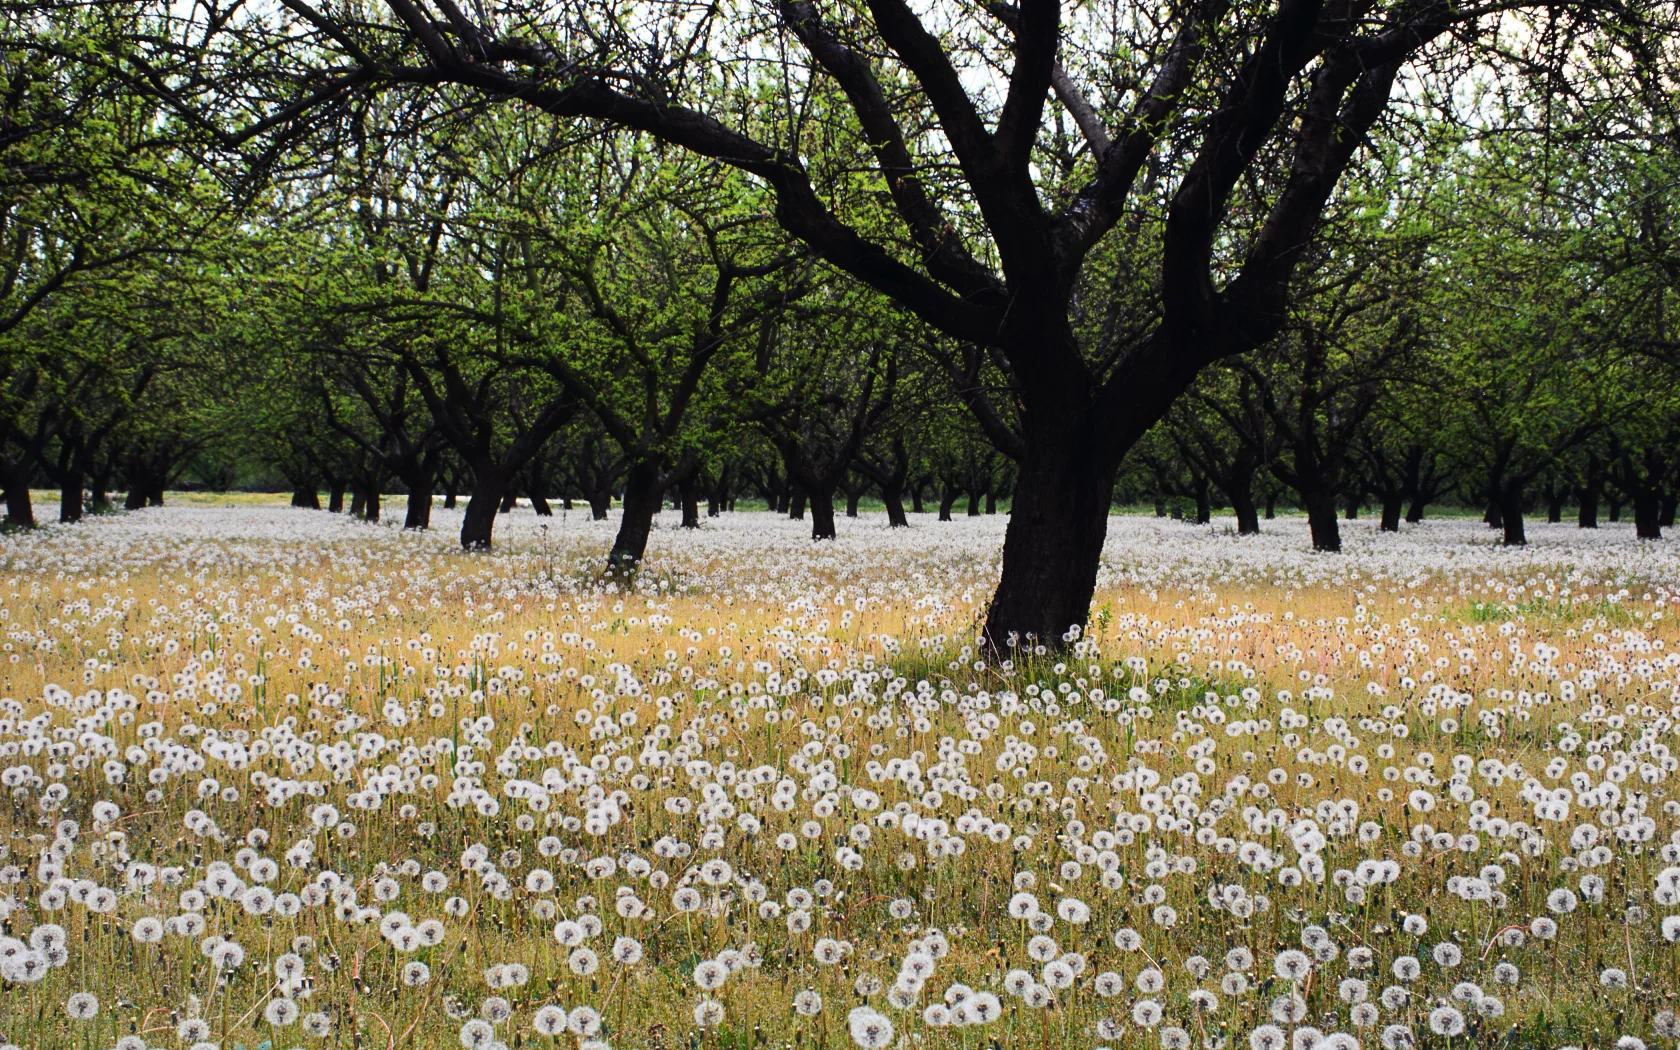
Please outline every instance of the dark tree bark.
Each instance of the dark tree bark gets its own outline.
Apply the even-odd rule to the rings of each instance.
[[[422,481],[411,482],[407,493],[404,525],[405,529],[421,531],[429,528],[433,497],[430,477]]]
[[[1598,453],[1590,453],[1580,481],[1575,490],[1578,506],[1577,524],[1580,529],[1597,529],[1599,521],[1599,508],[1603,495],[1606,478],[1606,467]]]
[[[80,522],[83,518],[85,506],[84,501],[85,479],[78,465],[73,463],[63,468],[60,484],[60,523]]]
[[[511,478],[510,483],[505,485],[502,501],[499,506],[499,513],[508,513],[516,509],[518,494],[516,486],[511,483]]]
[[[1381,510],[1380,531],[1387,532],[1398,532],[1404,506],[1404,500],[1402,494],[1398,492],[1390,492],[1382,496]]]
[[[625,485],[620,528],[609,556],[609,566],[616,572],[633,572],[643,561],[654,518],[663,505],[663,494],[670,481],[661,478],[657,466],[648,461],[640,461],[631,466]]]
[[[700,479],[693,473],[678,482],[678,488],[681,499],[682,516],[681,527],[689,529],[698,529],[700,525],[699,501]]]
[[[295,508],[319,510],[320,504],[318,491],[312,483],[304,483],[295,488],[291,500],[291,506]]]
[[[1661,498],[1661,508],[1659,518],[1659,526],[1665,528],[1674,527],[1677,510],[1680,510],[1680,498],[1671,490]]]
[[[1561,522],[1564,507],[1570,491],[1569,486],[1555,478],[1550,478],[1547,482],[1543,494],[1547,512],[1547,523],[1556,524]]]
[[[352,489],[352,497],[349,514],[354,517],[363,517],[367,503],[365,491],[357,484]]]
[[[845,516],[854,519],[858,517],[858,511],[860,499],[867,490],[867,484],[854,482],[849,484],[843,484],[841,491],[845,494],[846,501]]]
[[[952,512],[957,500],[961,495],[961,491],[953,485],[945,487],[938,506],[938,520],[942,522],[953,521]]]
[[[21,529],[33,529],[36,525],[30,493],[30,472],[26,464],[20,464],[9,456],[0,455],[0,488],[3,488],[6,507],[6,522],[11,527]]]
[[[1327,485],[1309,486],[1302,490],[1303,503],[1308,515],[1309,529],[1314,549],[1323,552],[1340,552],[1341,540],[1335,494]]]
[[[340,481],[330,482],[328,511],[332,513],[342,513],[344,509],[345,484]]]
[[[1513,483],[1502,488],[1498,496],[1497,505],[1503,530],[1503,544],[1509,547],[1526,545],[1526,536],[1524,526],[1523,490],[1521,484]]]
[[[1641,450],[1627,448],[1613,438],[1613,467],[1609,473],[1609,479],[1623,496],[1633,504],[1636,538],[1640,540],[1661,540],[1662,503],[1673,466],[1667,442],[1654,443]]]
[[[507,476],[498,463],[484,460],[472,465],[473,485],[463,517],[460,538],[461,547],[468,550],[486,550],[492,547],[495,522],[507,487]]]

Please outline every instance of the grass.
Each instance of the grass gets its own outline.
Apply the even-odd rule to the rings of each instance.
[[[1547,825],[1520,794],[1530,776],[1551,790],[1652,733],[1671,715],[1668,695],[1640,677],[1560,697],[1558,679],[1638,660],[1626,628],[1672,648],[1680,634],[1645,601],[1465,603],[1450,581],[1367,592],[1243,583],[1178,590],[1126,586],[1101,593],[1080,651],[990,659],[961,643],[969,606],[932,625],[903,593],[862,582],[904,567],[813,565],[769,602],[711,574],[713,561],[673,562],[661,587],[606,591],[574,548],[477,557],[392,542],[278,539],[240,557],[183,562],[144,545],[103,546],[97,522],[73,554],[0,573],[6,634],[0,692],[13,705],[0,740],[44,785],[8,788],[0,823],[18,874],[5,928],[18,937],[51,920],[69,935],[70,964],[0,997],[0,1032],[28,1048],[112,1047],[124,1035],[173,1048],[180,1025],[197,1015],[220,1047],[454,1047],[465,1018],[499,995],[513,1012],[495,1037],[512,1048],[558,1044],[531,1026],[541,1003],[599,1010],[599,1037],[618,1047],[835,1047],[846,1044],[846,1011],[868,1003],[920,1046],[1159,1046],[1166,1025],[1207,1046],[1242,1046],[1292,984],[1272,974],[1272,959],[1320,926],[1339,947],[1299,985],[1310,1024],[1380,1045],[1376,1029],[1355,1029],[1337,985],[1350,977],[1415,993],[1382,1017],[1435,1047],[1426,1016],[1465,980],[1500,998],[1502,1014],[1485,1018],[1458,1000],[1470,1029],[1450,1046],[1609,1046],[1620,1033],[1650,1034],[1680,988],[1680,947],[1662,940],[1652,888],[1676,822],[1669,779],[1642,786],[1637,759],[1620,797],[1644,792],[1657,835],[1647,844],[1608,843],[1611,858],[1585,868],[1569,834],[1596,816],[1577,804],[1567,822]],[[399,952],[369,918],[347,923],[325,905],[285,918],[212,898],[202,934],[142,946],[128,933],[139,918],[183,915],[180,893],[247,849],[278,863],[272,889],[296,893],[327,869],[358,888],[357,908],[445,921],[441,943]],[[1090,907],[1090,921],[1051,923],[1060,954],[1081,952],[1089,967],[1044,1010],[1004,993],[1009,970],[1044,971],[1026,952],[1032,931],[1003,908],[1017,888]],[[1336,879],[1287,881],[1300,859],[1266,811],[1319,827],[1326,875],[1372,860],[1396,862],[1399,880],[1352,901]],[[120,890],[113,911],[45,910],[36,866],[66,817],[81,825],[64,875]],[[284,952],[301,955],[310,984],[286,992],[332,1022],[324,1039],[263,1020]],[[891,986],[904,958],[938,929],[949,946],[914,1010],[894,1010],[862,980]],[[1500,932],[1547,915],[1546,893],[1603,875],[1606,896],[1563,917],[1558,938],[1503,944]],[[921,1010],[957,984],[1002,996],[1003,1016],[985,1027],[930,1027]],[[124,776],[109,783],[103,763],[24,750],[19,717],[49,717],[54,746],[109,734]],[[551,931],[560,919],[600,916],[599,969],[580,975]],[[249,763],[217,757],[153,783],[167,741],[205,756],[209,729],[246,749]],[[697,963],[754,946],[761,957],[706,997],[693,984]],[[1202,814],[1221,795],[1234,799],[1209,842],[1160,827],[1162,814]],[[719,773],[724,764],[793,781],[792,810],[771,805],[772,781],[743,796]],[[1448,887],[1495,866],[1504,874],[1498,902],[1460,900]],[[948,827],[921,839],[875,820],[896,805]],[[1377,837],[1332,831],[1322,806],[1352,801]],[[565,785],[539,810],[508,794],[510,783],[541,783],[547,769]],[[1220,991],[1226,950],[1253,952],[1247,992]],[[220,975],[203,952],[206,935],[236,940],[246,961]],[[1536,827],[1536,853],[1487,831],[1488,818]],[[915,760],[918,784],[871,779],[867,764]],[[180,885],[128,883],[133,863],[180,868]],[[815,890],[809,930],[788,928],[789,891]],[[1208,902],[1225,885],[1266,906],[1240,916]],[[72,1022],[63,1005],[79,989],[99,996],[98,1018]],[[951,826],[964,814],[1010,825],[1002,842]],[[812,959],[819,936],[851,942],[851,954],[832,967]],[[269,804],[274,780],[319,784],[319,795]],[[617,936],[636,937],[646,954],[633,966],[604,958]],[[311,743],[313,764],[252,748],[293,739]],[[1463,781],[1486,815],[1447,789],[1458,755],[1473,764]],[[1387,968],[1402,954],[1424,959],[1417,982],[1396,982]],[[1160,1003],[1167,1017],[1147,1030],[1130,1017],[1136,999]],[[485,974],[510,962],[528,968],[524,983],[494,988]],[[1276,858],[1266,871],[1221,848],[1246,841]],[[699,864],[717,856],[735,870],[720,888],[699,878]],[[801,1018],[789,1004],[805,988],[823,994],[823,1013]],[[693,1009],[705,997],[724,1006],[722,1024],[699,1028]],[[677,911],[672,892],[686,883],[701,891],[700,911]],[[1109,1000],[1092,983],[1105,970],[1123,977],[1127,992]],[[623,888],[652,912],[624,919],[612,907]],[[336,742],[354,755],[339,776],[318,756]],[[583,830],[616,790],[618,822]],[[1167,987],[1145,996],[1133,982],[1158,965]],[[492,815],[460,802],[480,786],[498,803]],[[841,585],[872,596],[861,611],[834,596]],[[1429,958],[1445,942],[1465,959],[1450,969]],[[581,865],[605,856],[620,870],[596,879]],[[1501,960],[1521,968],[1516,986],[1495,983]],[[964,852],[933,857],[928,844],[959,838]],[[336,827],[311,823],[324,802],[340,811]],[[1488,775],[1475,767],[1490,758],[1525,775]],[[1597,983],[1614,966],[1630,975],[1625,989]],[[1211,1014],[1192,1005],[1196,988],[1218,995]],[[535,868],[554,875],[553,889],[526,887]],[[427,983],[404,982],[410,962],[430,967]],[[1118,929],[1139,931],[1136,951],[1112,941]],[[420,885],[430,870],[448,876],[443,893]],[[545,834],[578,855],[544,856]],[[305,839],[314,845],[300,867],[285,859]],[[879,794],[871,810],[839,784]],[[353,807],[378,782],[378,809]],[[819,790],[820,760],[839,783]],[[1407,802],[1426,788],[1430,813]]]

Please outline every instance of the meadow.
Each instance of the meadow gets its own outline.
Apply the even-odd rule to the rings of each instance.
[[[451,511],[421,535],[320,512],[197,501],[0,538],[0,1045],[31,1050],[521,1048],[1186,1048],[1672,1047],[1680,1036],[1680,744],[1680,547],[1634,541],[1631,526],[1531,526],[1529,547],[1506,550],[1476,521],[1426,522],[1390,536],[1349,521],[1343,554],[1313,555],[1302,520],[1271,521],[1257,538],[1148,517],[1114,517],[1090,623],[1065,639],[1023,639],[1007,654],[981,650],[975,632],[998,569],[1002,516],[890,529],[880,515],[844,522],[837,542],[811,544],[805,523],[739,512],[686,531],[666,512],[636,579],[601,573],[615,523],[506,514],[493,554],[460,553]]]

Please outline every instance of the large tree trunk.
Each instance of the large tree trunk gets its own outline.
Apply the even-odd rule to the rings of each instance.
[[[30,473],[27,467],[9,462],[0,462],[0,487],[3,487],[6,507],[6,521],[10,527],[21,529],[33,529],[36,524],[33,512],[29,483]]]
[[[1636,538],[1642,540],[1661,540],[1661,530],[1660,519],[1661,511],[1660,498],[1654,489],[1642,487],[1634,492],[1633,497]]]
[[[1318,487],[1303,493],[1303,498],[1308,517],[1312,543],[1315,550],[1326,552],[1340,552],[1341,541],[1335,496],[1327,487]]]
[[[330,485],[328,511],[332,513],[342,513],[344,509],[344,503],[345,487],[343,483],[334,481]]]
[[[407,480],[408,492],[404,528],[423,531],[429,528],[433,498],[432,479],[428,476],[422,478],[417,476]]]
[[[1201,525],[1210,524],[1212,506],[1211,502],[1210,485],[1207,479],[1203,477],[1195,477],[1192,484],[1195,506],[1195,524]]]
[[[382,507],[379,486],[374,485],[369,487],[365,495],[364,512],[365,520],[372,523],[380,522]]]
[[[1414,495],[1411,500],[1404,519],[1409,523],[1416,524],[1424,520],[1427,503],[1422,495]]]
[[[1526,536],[1524,527],[1522,490],[1520,486],[1510,485],[1501,490],[1496,506],[1503,530],[1503,543],[1507,546],[1526,546]]]
[[[1599,505],[1602,497],[1606,479],[1606,468],[1597,454],[1592,454],[1589,459],[1582,483],[1576,490],[1576,495],[1579,502],[1577,522],[1579,528],[1595,530],[1598,526]]]
[[[1388,532],[1398,532],[1403,508],[1403,498],[1400,492],[1396,491],[1383,496],[1380,527],[1381,531]]]
[[[361,487],[357,486],[352,489],[352,495],[349,514],[354,517],[359,517],[364,513],[366,502],[366,497],[364,492]]]
[[[632,572],[643,562],[654,518],[663,505],[663,489],[657,465],[639,461],[631,467],[625,486],[620,527],[609,555],[609,568],[617,572]]]
[[[1608,520],[1612,523],[1617,523],[1621,521],[1623,503],[1623,499],[1618,495],[1614,494],[1606,494],[1606,500],[1608,507]]]
[[[682,516],[681,527],[689,529],[698,529],[700,525],[699,506],[699,498],[700,482],[697,476],[692,475],[679,483],[678,488],[681,499]]]
[[[901,483],[889,483],[881,485],[882,495],[889,521],[889,527],[908,527],[908,522],[903,503],[903,488]]]
[[[962,494],[954,486],[946,489],[943,494],[939,503],[938,520],[943,522],[952,520],[952,510],[958,497]]]
[[[586,492],[585,496],[591,507],[591,520],[606,520],[610,509],[611,501],[611,494],[609,490],[602,489]]]
[[[320,510],[320,505],[318,492],[313,485],[301,485],[294,489],[291,499],[291,506],[295,508]]]
[[[804,520],[808,497],[807,492],[801,487],[797,487],[793,491],[787,511],[790,520]]]
[[[78,467],[67,467],[63,473],[60,486],[60,523],[81,522],[84,514],[84,475]]]
[[[848,518],[857,518],[860,496],[864,490],[861,488],[854,488],[846,492],[846,508],[845,513]]]
[[[1246,493],[1240,495],[1229,494],[1237,521],[1239,535],[1254,535],[1260,532],[1258,509],[1251,495]]]
[[[837,538],[834,504],[834,490],[819,488],[807,491],[812,523],[812,540],[832,540]]]
[[[995,487],[988,487],[985,496],[985,501],[984,512],[988,515],[995,515],[997,511],[997,496]]]
[[[1561,523],[1562,514],[1568,490],[1560,487],[1548,489],[1547,496],[1547,522],[1551,524]]]
[[[486,463],[474,466],[472,492],[463,516],[460,538],[461,546],[468,550],[491,550],[496,517],[508,482],[507,475],[496,466]]]
[[[1053,648],[1061,646],[1064,634],[1071,626],[1084,625],[1088,617],[1113,494],[1114,467],[1092,461],[1087,441],[1077,430],[1068,427],[1065,433],[1040,434],[1029,443],[1019,471],[1003,549],[1001,578],[987,615],[985,634],[992,646],[1007,655],[1011,643],[1028,644],[1033,640]]]

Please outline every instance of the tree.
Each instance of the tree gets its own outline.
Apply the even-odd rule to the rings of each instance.
[[[357,109],[368,93],[395,92],[440,108],[513,99],[546,114],[633,130],[739,169],[774,192],[776,221],[824,260],[893,300],[947,337],[986,347],[1007,375],[1023,453],[999,582],[984,629],[994,645],[1029,634],[1053,643],[1088,614],[1117,464],[1207,364],[1266,345],[1286,324],[1291,277],[1342,174],[1387,111],[1402,72],[1508,27],[1489,57],[1533,44],[1510,4],[1486,8],[1420,0],[1357,8],[1308,0],[1245,7],[1220,0],[1083,10],[1069,17],[1051,0],[954,11],[950,33],[936,36],[903,0],[866,0],[866,12],[821,8],[804,0],[695,16],[689,6],[651,6],[631,23],[586,0],[567,6],[511,4],[470,16],[451,0],[387,0],[388,23],[350,6],[298,1],[201,26],[210,48],[162,90],[181,105],[199,107],[225,153],[267,140],[269,154]],[[1052,93],[1085,140],[1075,147],[1045,111]],[[1119,240],[1145,257],[1105,266]],[[220,86],[219,100],[195,106],[204,82]],[[1146,276],[1115,296],[1115,273]],[[237,91],[242,119],[220,119]],[[1571,5],[1583,20],[1600,8]]]

